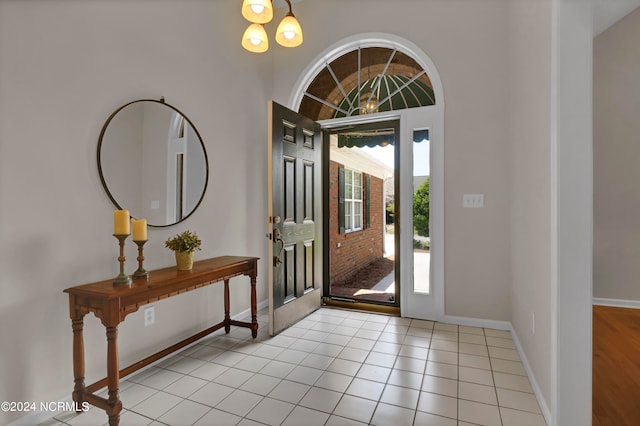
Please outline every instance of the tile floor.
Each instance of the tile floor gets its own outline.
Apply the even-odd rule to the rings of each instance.
[[[229,335],[219,331],[185,350],[121,382],[120,393],[124,406],[120,425],[328,425],[518,425],[546,425],[509,332],[335,309],[322,308],[272,339],[267,334],[266,312],[259,315],[260,331],[257,339],[251,339],[249,329],[234,327]],[[108,420],[103,410],[92,408],[83,414],[63,413],[44,424],[48,425],[104,425]]]

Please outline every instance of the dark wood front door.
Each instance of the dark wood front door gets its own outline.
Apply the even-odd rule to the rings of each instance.
[[[276,334],[320,307],[322,287],[322,231],[321,149],[322,141],[319,124],[274,102],[269,102],[269,194],[270,256],[271,260],[269,282],[269,328],[271,336]]]

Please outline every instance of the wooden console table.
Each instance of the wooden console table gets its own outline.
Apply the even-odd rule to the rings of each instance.
[[[119,379],[219,329],[223,327],[228,334],[231,325],[250,328],[254,339],[258,332],[256,294],[257,258],[247,257],[224,256],[195,262],[191,271],[178,271],[176,266],[152,271],[147,279],[134,279],[131,286],[117,287],[113,286],[113,279],[72,287],[64,290],[69,296],[69,307],[73,333],[73,352],[74,390],[72,396],[78,407],[87,402],[105,410],[109,417],[109,426],[118,425],[122,406],[119,396]],[[117,328],[127,315],[138,310],[140,306],[203,287],[224,280],[224,320],[205,330],[126,368],[119,370],[117,339]],[[83,317],[92,311],[101,321],[106,328],[107,344],[107,377],[85,387],[85,372],[83,330]],[[229,283],[230,278],[241,275],[249,276],[251,281],[251,322],[241,322],[230,319]],[[103,398],[93,393],[108,385],[108,398]]]

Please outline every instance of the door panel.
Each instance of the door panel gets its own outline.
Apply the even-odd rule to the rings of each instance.
[[[321,196],[321,145],[320,125],[274,102],[269,103],[269,187],[268,206],[270,221],[270,252],[273,262],[269,276],[269,294],[270,334],[274,335],[297,321],[320,306],[322,281],[322,250],[316,248],[321,246],[321,202],[315,198]]]

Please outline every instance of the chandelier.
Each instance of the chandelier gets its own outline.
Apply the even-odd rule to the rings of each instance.
[[[261,53],[267,51],[269,47],[269,41],[265,30],[264,25],[273,19],[273,5],[271,0],[244,0],[242,6],[242,16],[251,23],[242,36],[242,45],[246,50],[256,53]],[[277,43],[285,47],[297,47],[303,42],[303,38],[301,26],[293,14],[290,0],[285,0],[290,10],[277,27],[275,38]]]

